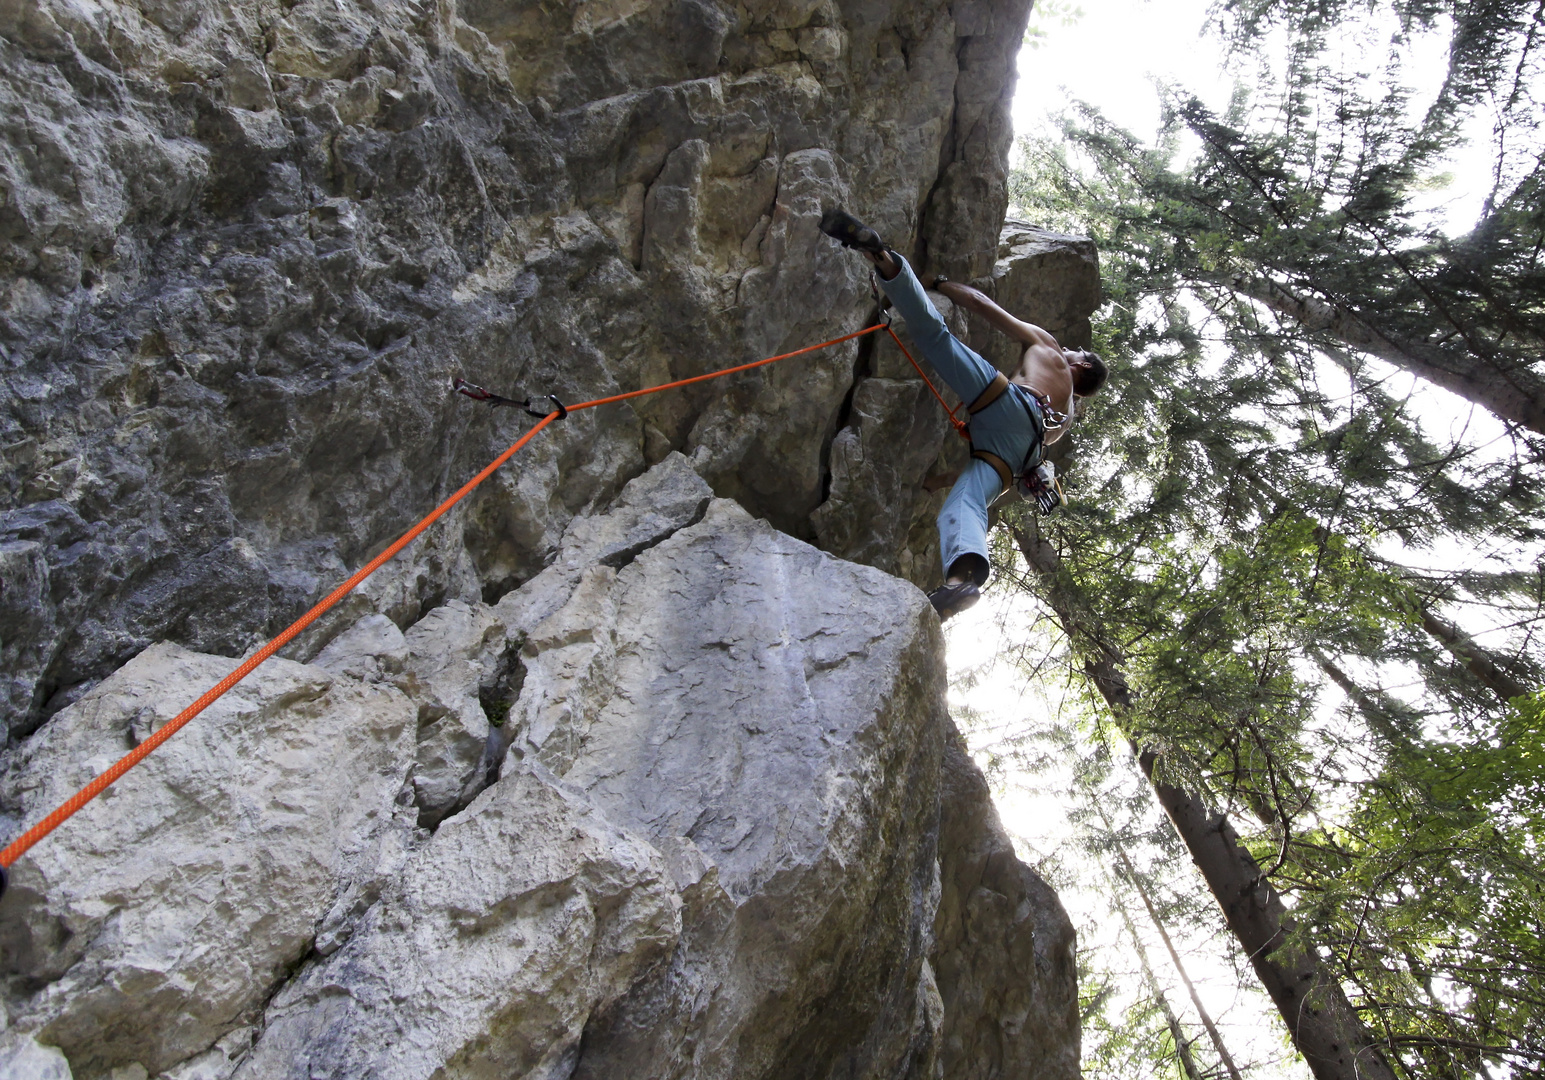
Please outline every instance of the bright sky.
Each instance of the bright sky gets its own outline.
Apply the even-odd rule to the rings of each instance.
[[[1220,113],[1227,107],[1234,87],[1234,76],[1224,71],[1224,54],[1216,38],[1201,32],[1211,0],[1077,0],[1082,14],[1070,23],[1046,25],[1049,40],[1039,48],[1024,48],[1019,59],[1019,82],[1012,110],[1017,135],[1033,135],[1052,130],[1047,118],[1063,110],[1075,98],[1097,105],[1112,121],[1149,140],[1159,128],[1159,109],[1155,81],[1178,84]],[[1446,164],[1453,182],[1432,192],[1426,205],[1441,209],[1450,235],[1467,231],[1477,218],[1489,184],[1490,154],[1460,153]],[[1411,41],[1406,72],[1427,77],[1412,96],[1412,109],[1419,117],[1436,94],[1446,67],[1447,26]],[[1352,39],[1328,58],[1350,72],[1381,65],[1385,57],[1367,55]],[[1491,117],[1479,116],[1469,128],[1472,139],[1486,140]]]
[[[1082,0],[1083,16],[1069,25],[1050,25],[1047,45],[1022,50],[1019,60],[1019,82],[1012,110],[1017,134],[1033,134],[1045,126],[1044,116],[1062,110],[1072,97],[1098,105],[1112,120],[1141,136],[1150,137],[1158,128],[1159,110],[1152,77],[1181,82],[1213,107],[1226,104],[1232,83],[1218,74],[1222,56],[1214,41],[1199,35],[1210,0],[1166,0],[1162,3],[1139,0]]]
[[[1179,84],[1221,112],[1234,89],[1217,42],[1201,33],[1210,0],[1081,0],[1082,14],[1069,24],[1044,26],[1050,36],[1045,46],[1022,50],[1013,114],[1018,135],[1051,135],[1049,119],[1076,97],[1098,106],[1112,120],[1142,137],[1151,138],[1160,124],[1155,79]],[[996,590],[947,626],[953,707],[970,717],[972,748],[985,764],[1003,732],[1035,723],[1062,708],[1066,673],[1048,671],[1031,681],[1007,664],[989,660],[1024,642],[1032,653],[1048,648],[1033,624],[1037,613],[1024,596]],[[1170,928],[1206,1003],[1236,1058],[1256,1064],[1255,1079],[1306,1080],[1308,1068],[1285,1056],[1285,1031],[1263,994],[1242,993],[1226,958],[1234,947],[1219,921],[1215,928],[1187,939],[1178,926]],[[1016,836],[1021,856],[1033,864],[1049,857],[1069,859],[1072,830],[1056,790],[1067,783],[1066,776],[1017,777],[1011,770],[997,773],[995,794],[1006,827]],[[1108,886],[1090,870],[1077,885],[1062,887],[1060,895],[1079,929],[1082,949],[1128,950],[1117,916],[1108,909]],[[1470,154],[1453,163],[1454,182],[1431,197],[1451,235],[1466,231],[1477,216],[1486,188],[1485,154]],[[1424,110],[1442,75],[1446,41],[1442,34],[1412,43],[1411,71],[1431,73],[1431,84],[1419,89],[1412,107]],[[1150,956],[1190,1034],[1202,1035],[1195,1014],[1158,941],[1149,941]],[[1469,404],[1433,390],[1433,435],[1441,439],[1445,426],[1493,422],[1489,415],[1477,421]],[[1178,867],[1177,887],[1205,889],[1192,867]],[[1353,69],[1368,58],[1348,52],[1339,62]],[[1429,389],[1391,371],[1420,397]],[[1135,985],[1125,1000],[1131,1002],[1141,990]]]

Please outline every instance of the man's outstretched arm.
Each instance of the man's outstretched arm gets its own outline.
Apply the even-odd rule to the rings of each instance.
[[[994,327],[1027,346],[1042,345],[1054,348],[1058,347],[1054,337],[1043,329],[1014,317],[979,290],[963,283],[948,280],[941,283],[936,282],[934,288],[957,305],[976,312],[981,315]]]

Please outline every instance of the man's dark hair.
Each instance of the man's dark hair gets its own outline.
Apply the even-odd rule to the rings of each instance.
[[[1090,367],[1078,369],[1073,375],[1074,391],[1077,396],[1086,398],[1095,394],[1105,383],[1108,373],[1107,364],[1095,353],[1088,350],[1082,350],[1084,356],[1090,363]]]

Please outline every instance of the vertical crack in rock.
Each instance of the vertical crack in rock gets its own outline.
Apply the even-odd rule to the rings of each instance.
[[[855,354],[850,385],[837,414],[830,437],[824,442],[821,459],[822,482],[820,503],[825,504],[830,498],[832,481],[831,456],[833,444],[849,426],[854,416],[853,408],[854,398],[862,382],[872,374],[874,352],[878,332],[860,339]],[[872,325],[880,320],[880,308],[875,307],[867,318],[865,325]]]
[[[504,760],[515,735],[514,725],[510,721],[510,714],[522,691],[527,672],[521,653],[527,639],[524,634],[514,634],[490,669],[485,668],[479,688],[479,699],[490,726],[480,767],[483,787],[490,786],[499,779]]]

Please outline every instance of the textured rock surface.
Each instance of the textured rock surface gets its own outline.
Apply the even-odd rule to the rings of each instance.
[[[992,275],[1004,205],[1009,93],[1029,0],[605,0],[558,6],[515,0],[308,0],[218,4],[205,0],[6,0],[0,7],[0,541],[0,656],[8,730],[21,737],[155,640],[235,656],[276,631],[510,441],[527,421],[447,394],[453,372],[507,393],[555,392],[575,400],[644,386],[819,341],[862,326],[872,310],[864,263],[817,234],[818,211],[837,201],[869,218],[922,264],[960,278]],[[871,488],[902,516],[898,529],[838,546],[923,582],[935,571],[926,533],[905,518],[917,464],[832,446],[844,428],[941,439],[908,387],[854,386],[878,361],[857,342],[748,375],[573,416],[377,578],[313,642],[376,610],[404,627],[448,599],[492,600],[544,568],[570,520],[674,449],[688,453],[716,491],[795,536],[817,538],[811,515],[844,482]],[[820,532],[846,538],[867,503],[840,502],[824,511]]]
[[[263,666],[118,784],[81,810],[67,827],[14,866],[0,925],[0,951],[10,985],[36,989],[8,1005],[12,1022],[37,1031],[38,1040],[62,1049],[80,1075],[97,1075],[109,1067],[139,1060],[153,1074],[207,1048],[242,1018],[261,1008],[272,988],[310,951],[318,919],[333,902],[338,882],[385,857],[378,848],[401,834],[388,828],[413,757],[414,709],[401,693],[334,676],[321,669],[276,659]],[[4,803],[35,820],[153,731],[234,666],[230,661],[160,644],[152,647],[23,745],[5,776]]]
[[[832,558],[720,499],[674,454],[625,488],[610,513],[574,519],[551,566],[494,606],[449,601],[402,632],[368,614],[309,665],[274,660],[19,863],[0,909],[8,1030],[0,1051],[43,1061],[58,1046],[79,1080],[131,1075],[183,1080],[390,1077],[1076,1077],[1078,1048],[1071,927],[1052,893],[1015,859],[945,711],[940,628],[922,594],[894,576]],[[231,661],[158,644],[54,717],[13,756],[0,792],[9,815],[30,820],[229,668]],[[474,703],[490,726],[484,744],[432,759],[472,764],[459,796],[471,801],[435,822],[419,778],[435,728]]]
[[[17,865],[0,913],[4,1067],[89,1080],[395,1076],[917,1077],[1077,1075],[1070,929],[1055,900],[1013,857],[945,715],[939,629],[916,590],[938,576],[929,476],[955,468],[964,450],[893,345],[876,336],[739,377],[578,413],[553,428],[296,643]],[[1015,225],[1001,235],[1012,67],[1029,0],[596,0],[568,5],[486,0],[0,0],[0,715],[0,824],[10,836],[151,732],[525,431],[530,418],[448,395],[454,372],[503,393],[583,400],[701,373],[855,331],[874,316],[865,263],[817,233],[820,210],[838,202],[875,223],[922,268],[976,281],[1024,316],[1076,337],[1098,294],[1092,248]],[[948,312],[980,348],[1002,345]]]
[[[1079,1019],[1076,997],[1065,997],[1059,989],[1076,979],[1071,934],[1044,914],[1060,907],[1050,887],[1014,856],[1012,846],[998,821],[985,780],[965,751],[963,740],[952,732],[947,744],[940,787],[942,813],[940,841],[943,888],[935,921],[938,989],[950,1004],[942,1031],[942,1053],[949,1066],[944,1074],[954,1080],[978,1080],[1019,1075],[1079,1075]]]

